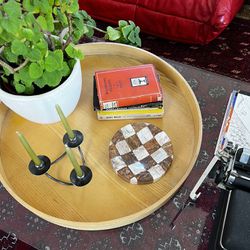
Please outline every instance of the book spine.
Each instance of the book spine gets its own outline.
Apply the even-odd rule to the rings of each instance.
[[[99,110],[98,109],[97,114],[102,115],[132,115],[149,114],[163,114],[164,112],[164,108],[162,107],[160,108],[152,108],[134,109],[125,109],[105,110]]]
[[[115,108],[130,106],[142,104],[147,103],[155,102],[159,102],[163,101],[163,97],[162,94],[158,94],[160,93],[153,95],[145,95],[136,97],[126,98],[123,99],[123,98],[115,100],[104,101],[100,101],[100,109],[103,110]]]
[[[145,119],[158,118],[162,118],[163,116],[163,114],[139,114],[123,115],[103,115],[97,114],[98,121],[99,120],[117,120],[134,119]]]
[[[97,111],[97,118],[100,120],[104,120],[123,119],[132,119],[151,118],[159,118],[163,116],[164,112],[164,108],[163,107],[161,108],[154,108],[142,109],[122,110],[101,110]]]

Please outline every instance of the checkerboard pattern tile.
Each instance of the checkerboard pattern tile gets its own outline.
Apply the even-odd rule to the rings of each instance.
[[[167,134],[159,128],[152,124],[148,123],[131,123],[133,124],[128,124],[116,132],[111,141],[109,147],[109,155],[113,169],[122,179],[133,184],[145,184],[152,183],[160,179],[166,172],[172,163],[173,157],[173,149],[171,141]]]

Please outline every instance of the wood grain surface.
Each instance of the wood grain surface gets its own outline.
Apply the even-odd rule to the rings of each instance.
[[[86,230],[99,230],[119,227],[140,220],[153,212],[169,200],[182,184],[190,172],[199,153],[202,136],[202,129],[201,114],[196,98],[184,78],[170,65],[158,57],[146,51],[126,45],[107,43],[90,43],[77,46],[85,53],[85,58],[82,63],[83,86],[80,101],[74,112],[68,117],[68,121],[73,129],[79,129],[84,135],[84,141],[82,146],[87,164],[93,171],[93,179],[89,184],[83,187],[63,186],[52,181],[45,176],[33,176],[28,169],[29,157],[15,135],[17,130],[23,133],[37,154],[47,155],[52,161],[64,151],[62,139],[65,132],[62,124],[41,125],[30,122],[17,115],[0,104],[0,124],[1,128],[0,155],[1,159],[0,166],[0,180],[11,195],[26,208],[44,219],[56,224],[72,228]],[[165,176],[155,183],[146,185],[131,185],[115,174],[109,161],[108,149],[111,138],[118,129],[133,121],[129,120],[109,121],[98,121],[92,106],[92,87],[94,71],[99,70],[140,64],[153,63],[159,73],[164,95],[164,103],[165,113],[163,118],[157,119],[144,119],[139,121],[149,122],[154,124],[166,132],[172,140],[174,155],[174,161]],[[65,181],[69,181],[69,174],[72,169],[69,159],[65,158],[50,168],[49,173],[55,177]],[[80,162],[80,158],[75,150],[75,154]]]

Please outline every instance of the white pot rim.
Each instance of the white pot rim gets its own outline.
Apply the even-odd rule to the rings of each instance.
[[[76,62],[70,74],[64,82],[58,86],[51,90],[47,92],[41,94],[33,95],[17,95],[9,93],[5,91],[0,88],[0,92],[2,96],[14,100],[23,99],[21,100],[27,99],[27,101],[29,101],[39,99],[45,95],[49,97],[49,96],[54,94],[54,92],[59,91],[60,91],[64,88],[67,87],[68,84],[71,84],[71,80],[76,73],[77,73],[78,69],[80,66],[80,60],[76,58]]]

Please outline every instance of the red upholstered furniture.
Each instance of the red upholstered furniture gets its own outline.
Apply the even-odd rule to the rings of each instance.
[[[172,40],[190,43],[206,44],[219,35],[228,25],[243,4],[244,0],[79,0],[80,8],[86,10],[93,18],[98,19],[112,23],[117,23],[119,19],[133,20],[144,32]]]

